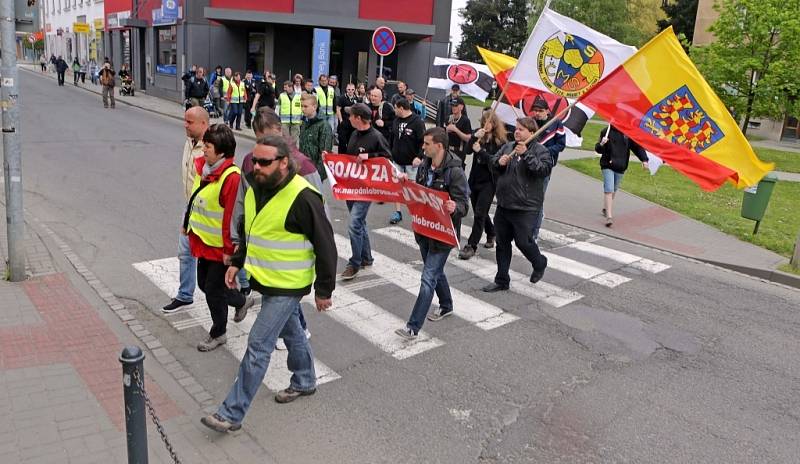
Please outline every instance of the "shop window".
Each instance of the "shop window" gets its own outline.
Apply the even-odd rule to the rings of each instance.
[[[177,74],[177,29],[175,25],[156,28],[157,36],[157,65],[156,69],[157,73],[175,75]]]

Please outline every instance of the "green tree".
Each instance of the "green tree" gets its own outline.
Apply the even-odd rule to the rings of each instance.
[[[698,0],[679,0],[674,3],[664,2],[660,8],[666,13],[666,18],[657,22],[659,32],[660,31],[672,26],[675,33],[678,37],[685,38],[685,42],[692,43],[698,4]]]
[[[742,127],[745,134],[751,117],[782,118],[784,114],[797,107],[797,100],[800,95],[797,73],[800,60],[800,16],[800,0],[722,0],[714,6],[720,16],[710,28],[716,39],[713,43],[692,49],[692,56],[702,74],[728,107],[743,116]]]
[[[467,5],[458,13],[464,20],[462,27],[462,39],[457,48],[456,55],[459,59],[470,61],[481,61],[476,46],[481,47],[515,56],[519,55],[527,40],[527,22],[530,15],[530,4],[528,0],[468,0]]]

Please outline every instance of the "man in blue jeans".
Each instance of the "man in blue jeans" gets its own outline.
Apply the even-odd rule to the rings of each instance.
[[[376,157],[383,157],[391,159],[391,150],[388,143],[381,133],[372,126],[372,111],[365,103],[357,103],[344,109],[349,116],[349,120],[355,131],[350,138],[346,153],[357,157],[359,162]],[[372,265],[373,261],[366,219],[371,203],[363,201],[346,201],[350,215],[350,221],[348,231],[351,243],[352,255],[341,276],[344,281],[354,279],[361,268]]]
[[[197,172],[196,163],[199,159],[200,167],[204,163],[203,156],[203,137],[209,126],[209,113],[203,108],[198,106],[187,109],[184,116],[184,123],[187,139],[184,146],[182,161],[182,184],[186,208],[193,193],[193,186],[194,178]],[[196,277],[197,259],[191,255],[188,236],[180,231],[178,243],[179,275],[180,282],[178,292],[171,302],[162,308],[162,312],[169,314],[176,312],[185,306],[193,303],[193,298],[196,285]],[[249,286],[243,270],[240,276],[241,289],[244,294],[249,294]],[[183,214],[179,220],[183,223]]]
[[[288,348],[287,366],[292,373],[289,386],[275,395],[275,402],[290,403],[300,397],[314,394],[316,390],[316,377],[312,350],[299,321],[300,300],[314,288],[316,309],[323,312],[331,307],[336,275],[337,253],[331,225],[325,213],[321,193],[298,173],[286,141],[280,136],[267,136],[259,139],[252,155],[253,171],[247,175],[250,186],[245,195],[244,206],[245,228],[248,232],[231,258],[232,264],[224,277],[229,288],[236,287],[236,275],[243,266],[251,277],[251,286],[262,295],[262,306],[249,334],[247,350],[241,362],[237,376],[225,400],[215,413],[202,418],[201,423],[220,433],[239,429],[265,375],[278,337],[283,338]]]
[[[419,246],[424,265],[421,278],[421,286],[410,317],[405,327],[396,329],[396,333],[402,337],[410,340],[417,337],[426,317],[432,321],[438,321],[453,314],[453,302],[448,282],[444,272],[446,261],[453,246],[426,236],[415,233],[415,238]],[[420,163],[416,158],[417,165],[416,183],[432,189],[447,192],[450,199],[444,203],[443,208],[450,214],[457,231],[462,217],[466,215],[468,209],[467,180],[462,167],[462,160],[447,150],[448,136],[444,129],[436,127],[426,130],[423,137],[423,150],[426,158]],[[439,309],[428,317],[427,315],[435,292],[439,300]]]

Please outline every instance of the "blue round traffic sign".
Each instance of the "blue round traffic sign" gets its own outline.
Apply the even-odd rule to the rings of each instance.
[[[388,56],[394,51],[396,44],[396,36],[391,28],[384,26],[376,28],[372,37],[372,45],[375,52],[381,56]]]

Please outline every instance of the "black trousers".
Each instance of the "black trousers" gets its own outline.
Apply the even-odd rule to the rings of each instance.
[[[204,258],[198,258],[197,269],[198,286],[205,293],[207,302],[212,320],[212,325],[209,334],[212,338],[216,338],[226,333],[228,314],[228,306],[241,307],[247,299],[240,292],[226,287],[224,280],[228,266],[221,262],[208,260]]]
[[[252,115],[250,110],[252,106],[253,105],[249,104],[250,100],[252,97],[248,97],[247,103],[243,104],[242,112],[243,111],[244,112],[244,116],[245,122],[246,127],[250,128],[252,123]]]
[[[58,85],[61,86],[63,86],[65,81],[65,72],[57,72]]]
[[[534,270],[539,271],[546,267],[546,259],[541,253],[536,243],[531,236],[531,230],[538,215],[538,211],[531,211],[511,210],[498,207],[494,217],[494,224],[496,231],[496,248],[497,272],[494,280],[497,285],[508,286],[510,282],[509,271],[512,255],[511,241],[513,240],[518,248],[532,265]]]
[[[496,234],[494,226],[490,217],[489,212],[495,192],[494,184],[490,183],[484,183],[471,186],[470,199],[474,214],[474,219],[471,233],[466,243],[476,249],[484,231],[486,232],[487,238],[494,238]]]

